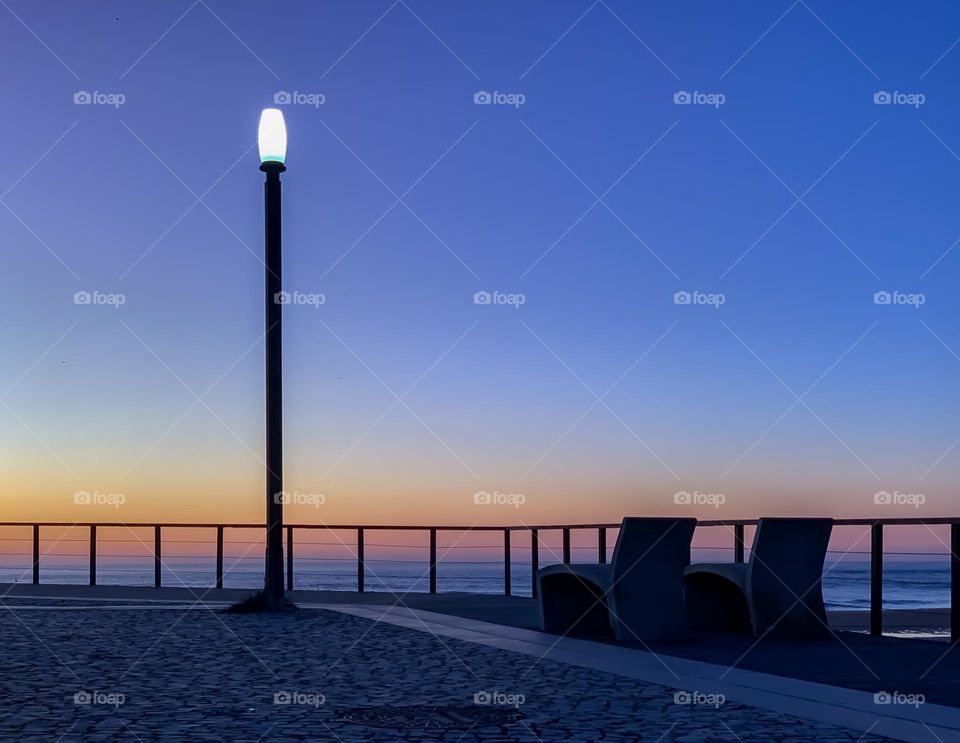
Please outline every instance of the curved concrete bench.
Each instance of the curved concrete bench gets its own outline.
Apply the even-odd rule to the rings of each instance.
[[[538,571],[540,626],[546,632],[585,636],[612,636],[618,640],[644,642],[683,635],[685,628],[683,601],[683,569],[690,564],[690,545],[696,525],[694,518],[624,518],[610,564],[578,564],[549,566]]]
[[[764,518],[759,521],[748,563],[695,564],[686,568],[684,578],[688,619],[693,627],[706,630],[751,633],[756,637],[767,635],[781,639],[815,639],[830,635],[822,594],[822,571],[833,523],[832,519]]]

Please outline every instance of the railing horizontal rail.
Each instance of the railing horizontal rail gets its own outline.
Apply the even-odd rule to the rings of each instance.
[[[618,529],[621,523],[604,523],[541,524],[503,525],[403,525],[365,524],[285,523],[285,527],[291,527],[296,529],[349,530],[359,529],[389,531],[428,531],[432,529],[447,531],[469,531],[490,532],[544,530]],[[48,521],[1,521],[0,527],[86,527],[95,526],[99,528],[153,528],[159,526],[166,528],[192,528],[215,529],[220,528],[243,529],[265,529],[264,523],[192,523],[152,521],[146,522],[108,522],[98,521],[70,522]],[[945,525],[960,524],[960,515],[955,517],[857,518],[834,519],[834,526],[869,526],[880,524],[887,526],[906,525]],[[760,519],[725,519],[721,520],[698,520],[697,527],[734,526],[756,526]]]
[[[289,590],[294,587],[295,543],[301,551],[300,560],[314,563],[347,561],[351,559],[306,554],[310,547],[341,547],[351,551],[357,566],[356,591],[364,592],[367,564],[394,563],[429,564],[429,593],[436,593],[438,565],[503,565],[503,593],[511,596],[514,567],[510,559],[514,549],[529,555],[531,594],[536,599],[540,549],[547,549],[555,560],[570,564],[574,556],[594,551],[598,563],[608,562],[607,529],[619,529],[620,523],[489,525],[446,525],[338,524],[286,524],[286,583]],[[225,530],[266,530],[263,523],[0,521],[0,528],[32,528],[31,537],[9,537],[8,541],[32,541],[32,583],[40,584],[41,528],[87,528],[87,538],[59,538],[54,543],[88,542],[88,552],[44,552],[48,560],[63,557],[89,557],[89,585],[97,585],[97,558],[153,558],[155,586],[160,588],[165,571],[171,573],[171,565],[164,566],[162,546],[164,529],[209,529],[215,533],[215,587],[223,588],[224,558],[233,561],[227,572],[236,576],[257,574],[235,569],[242,560],[258,559],[258,555],[232,555],[224,552],[224,545],[255,545],[265,540],[224,541]],[[951,517],[834,518],[834,526],[868,526],[871,533],[870,550],[828,550],[828,554],[870,555],[870,633],[881,634],[883,619],[883,556],[888,555],[950,557],[950,584],[951,642],[960,642],[960,516]],[[950,525],[949,552],[883,550],[885,526],[929,526]],[[693,549],[733,549],[735,562],[745,562],[747,549],[743,529],[759,524],[759,519],[698,520],[697,527],[726,527],[732,534],[732,547],[705,546]],[[500,533],[499,543],[440,545],[442,553],[438,559],[438,532]],[[356,552],[348,543],[294,541],[295,530],[352,531],[356,537]],[[423,532],[429,546],[365,541],[365,532]],[[476,561],[441,559],[452,549],[502,549],[501,559]],[[365,558],[365,547],[384,549],[428,549],[424,559]],[[104,529],[153,529],[153,539],[109,539]],[[140,544],[146,551],[142,554],[127,555],[98,551],[97,543]],[[596,534],[596,546],[572,545],[572,533],[593,530]],[[560,554],[543,544],[539,532],[559,532],[561,539]],[[214,555],[176,554],[166,554],[167,561],[214,559]],[[166,539],[167,544],[210,544],[203,539]],[[511,540],[511,532],[530,532],[529,545]],[[109,570],[117,572],[140,572],[107,564]],[[0,556],[28,556],[27,552],[0,552]],[[373,578],[394,577],[407,579],[411,576],[387,576],[370,573]],[[417,585],[427,580],[426,574],[413,582]],[[75,569],[57,565],[58,570]]]

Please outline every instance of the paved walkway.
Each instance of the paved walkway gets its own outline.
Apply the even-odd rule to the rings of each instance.
[[[420,631],[335,611],[307,607],[285,616],[228,615],[200,606],[125,601],[61,600],[6,596],[0,609],[0,740],[203,740],[462,741],[811,741],[879,741],[885,738],[704,695],[697,689],[678,689],[439,634],[420,626]],[[416,726],[404,729],[367,726],[366,722],[396,721],[406,716]]]
[[[446,638],[458,639],[528,655],[536,662],[547,660],[565,663],[674,689],[697,690],[700,697],[709,696],[781,713],[785,715],[908,741],[960,741],[960,710],[930,702],[921,695],[891,687],[885,692],[855,690],[692,659],[615,644],[591,642],[397,606],[382,608],[354,605],[336,605],[334,610]],[[808,651],[808,645],[793,645],[793,653],[802,655]],[[846,668],[852,668],[851,659],[845,657]]]

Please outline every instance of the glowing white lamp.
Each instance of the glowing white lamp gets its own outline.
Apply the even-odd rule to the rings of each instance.
[[[272,162],[284,163],[285,159],[287,143],[287,135],[282,111],[274,108],[263,109],[259,123],[258,142],[261,163]]]

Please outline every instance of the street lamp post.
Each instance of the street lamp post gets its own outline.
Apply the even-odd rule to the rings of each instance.
[[[285,171],[286,133],[282,112],[277,109],[266,109],[262,112],[259,124],[258,141],[261,163],[260,170],[265,173],[265,345],[266,519],[266,546],[264,592],[268,610],[278,611],[284,608],[283,561],[283,505],[282,402],[281,245],[281,191],[280,174]]]

